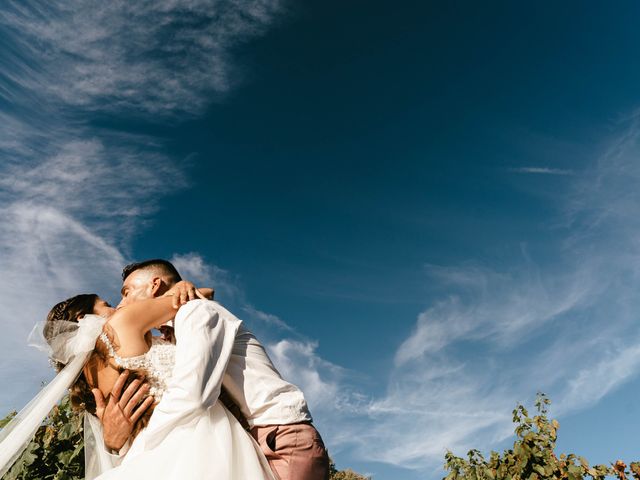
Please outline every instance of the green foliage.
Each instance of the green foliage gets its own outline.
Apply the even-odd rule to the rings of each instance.
[[[371,480],[371,477],[366,477],[357,473],[350,469],[339,471],[336,468],[335,463],[331,460],[330,469],[330,480]]]
[[[4,428],[8,423],[8,422],[14,418],[17,413],[18,412],[14,411],[10,413],[4,418],[5,419],[0,420],[0,429]]]
[[[626,465],[620,460],[610,466],[602,465],[590,465],[586,459],[572,454],[562,454],[558,457],[554,453],[559,425],[558,421],[547,418],[549,400],[544,394],[539,394],[535,403],[537,414],[531,418],[525,407],[518,405],[513,412],[516,438],[512,449],[507,450],[502,454],[492,451],[488,460],[477,450],[469,451],[465,460],[448,451],[445,457],[445,470],[449,472],[444,480],[540,480],[547,479],[580,480],[590,477],[594,480],[602,480],[607,476],[614,476],[621,480],[626,480],[629,475],[636,480],[640,480],[640,462],[631,463],[628,471]]]
[[[11,468],[4,476],[2,480],[25,480],[30,479],[63,480],[80,480],[84,478],[84,451],[82,417],[71,409],[69,400],[66,396],[59,405],[54,408],[45,421],[39,428],[34,438]],[[4,427],[9,420],[16,414],[14,412],[0,421],[0,428]]]

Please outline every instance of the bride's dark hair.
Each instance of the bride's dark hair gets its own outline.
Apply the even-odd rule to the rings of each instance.
[[[85,314],[94,314],[94,307],[99,297],[95,294],[81,294],[63,301],[55,305],[48,314],[43,331],[44,336],[48,343],[52,341],[56,331],[56,321],[78,322]],[[70,400],[73,408],[77,411],[86,411],[96,416],[96,404],[91,388],[97,388],[97,385],[90,385],[82,371],[76,383],[70,388]],[[98,341],[88,363],[96,360],[105,365],[109,363],[109,355],[105,345]],[[132,439],[146,426],[155,406],[151,405],[133,427]],[[131,370],[123,391],[136,378],[143,378],[146,372],[142,370]],[[54,362],[54,366],[58,372],[66,365],[60,362]],[[117,367],[119,373],[125,370]]]

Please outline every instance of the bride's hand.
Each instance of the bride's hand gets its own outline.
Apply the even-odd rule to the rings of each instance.
[[[188,281],[181,281],[176,283],[173,287],[166,292],[163,296],[173,296],[173,307],[177,309],[188,301],[198,298],[207,299],[213,299],[214,290],[207,288],[197,289],[193,283]]]

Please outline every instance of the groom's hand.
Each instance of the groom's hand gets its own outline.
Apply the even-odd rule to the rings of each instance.
[[[145,399],[149,390],[149,386],[139,379],[135,379],[124,389],[130,372],[125,370],[119,377],[112,389],[107,402],[100,390],[96,388],[92,390],[96,403],[96,414],[101,421],[104,430],[103,434],[105,446],[111,450],[118,451],[124,446],[131,433],[136,422],[153,403],[154,398],[149,396]]]

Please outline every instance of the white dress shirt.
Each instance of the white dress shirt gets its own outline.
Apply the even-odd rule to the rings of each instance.
[[[234,338],[234,344],[222,382],[225,388],[248,422],[250,427],[272,425],[281,425],[313,421],[302,391],[299,388],[283,379],[271,361],[264,348],[252,333],[241,324]],[[232,316],[225,308],[217,304],[217,308],[223,310]]]
[[[197,389],[201,382],[207,382],[209,399],[214,401],[219,397],[222,384],[251,426],[281,425],[313,421],[304,396],[299,388],[283,379],[257,338],[242,325],[242,321],[217,302],[208,300],[192,300],[179,309],[175,321],[175,335],[177,340],[176,361],[168,391],[169,397],[163,398],[154,411],[153,417],[166,410],[183,411],[192,407],[180,397],[191,398],[187,392]],[[197,358],[186,359],[181,357],[201,348],[209,348],[217,362],[214,370],[206,374],[212,376],[207,379],[197,378],[201,371]],[[207,327],[206,334],[201,337],[202,347],[195,349],[188,345],[180,345],[180,338],[192,338],[194,329],[211,317],[217,320]]]

